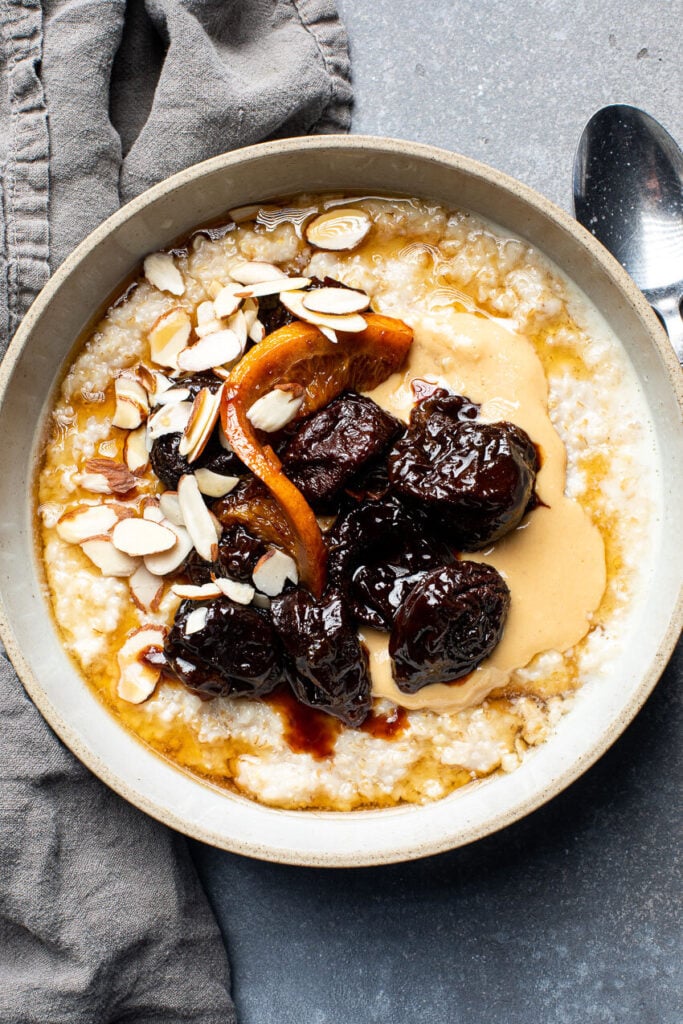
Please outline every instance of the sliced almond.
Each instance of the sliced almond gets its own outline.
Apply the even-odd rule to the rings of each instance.
[[[183,599],[194,600],[207,600],[214,599],[221,596],[222,590],[213,582],[200,585],[182,584],[177,584],[171,587],[172,592]]]
[[[219,498],[224,496],[229,493],[236,487],[239,482],[239,477],[225,475],[219,474],[205,468],[197,468],[194,473],[199,489],[204,496]]]
[[[256,592],[252,601],[252,604],[256,607],[262,608],[268,610],[271,606],[271,601],[269,597],[264,594]]]
[[[370,301],[369,296],[364,292],[344,288],[324,287],[306,292],[302,302],[307,310],[319,313],[335,315],[346,315],[360,312],[368,308]]]
[[[78,544],[95,537],[100,537],[108,533],[116,524],[119,520],[119,516],[112,506],[104,504],[96,505],[82,505],[65,513],[58,521],[56,525],[56,532],[62,540],[68,543]]]
[[[197,325],[200,325],[211,321],[215,318],[215,314],[213,301],[207,300],[198,304],[195,313]]]
[[[228,211],[230,218],[237,224],[241,224],[255,219],[256,218],[261,207],[257,204],[251,204],[231,209]]]
[[[123,454],[126,465],[132,474],[140,474],[144,472],[149,463],[149,455],[146,445],[146,438],[147,434],[146,425],[144,424],[136,429],[129,432],[126,437],[123,448]]]
[[[186,636],[191,635],[202,630],[206,624],[208,616],[208,609],[200,606],[191,611],[186,617],[183,631]]]
[[[158,523],[164,523],[165,517],[161,509],[159,500],[155,497],[149,496],[145,500],[143,508],[143,519]]]
[[[295,293],[281,293],[280,300],[284,306],[299,319],[319,327],[324,327],[349,333],[357,333],[366,329],[367,323],[363,316],[359,314],[353,314],[341,316],[336,316],[314,312],[306,308],[304,304],[304,293],[299,292]]]
[[[305,277],[291,278],[287,277],[277,278],[277,279],[248,286],[236,286],[242,288],[236,294],[238,298],[252,298],[263,297],[284,292],[294,291],[308,287],[311,282],[311,278]]]
[[[331,343],[336,344],[338,343],[338,337],[335,331],[328,327],[317,325],[319,330]]]
[[[159,498],[159,503],[160,509],[164,516],[175,526],[184,526],[177,493],[178,492],[169,490],[162,493]]]
[[[189,402],[182,402],[174,405],[163,406],[148,419],[147,426],[147,435],[148,443],[168,433],[183,433],[192,415],[193,405]]]
[[[224,329],[206,336],[181,352],[178,357],[178,365],[180,369],[196,372],[207,370],[233,361],[242,354],[243,348],[237,335],[231,329]]]
[[[254,323],[251,326],[248,331],[248,336],[253,342],[257,344],[265,338],[266,334],[266,330],[263,324],[259,319],[255,319]]]
[[[218,333],[225,329],[226,324],[225,321],[214,318],[199,324],[195,328],[195,334],[200,339],[210,335]]]
[[[190,317],[187,311],[181,307],[175,307],[159,317],[148,334],[148,339],[150,347],[150,354],[152,361],[162,366],[177,369],[177,358],[179,354],[187,345],[192,327]]]
[[[226,318],[234,313],[240,305],[241,299],[238,294],[245,287],[237,283],[230,283],[222,287],[214,299],[214,311],[215,317],[219,319]]]
[[[156,404],[166,406],[178,404],[189,400],[191,396],[191,392],[188,388],[171,386],[171,388],[158,396]]]
[[[304,389],[297,385],[289,384],[276,387],[253,403],[247,412],[247,417],[255,428],[268,432],[274,432],[280,430],[295,418],[304,401]]]
[[[162,626],[146,625],[134,631],[128,638],[118,653],[119,679],[117,687],[118,696],[122,699],[135,704],[143,702],[152,694],[160,678],[161,670],[145,660],[147,655],[158,652],[163,653],[165,630]]]
[[[150,284],[162,291],[169,292],[174,295],[179,296],[185,292],[185,286],[182,275],[176,266],[173,257],[167,253],[159,252],[147,256],[144,261],[144,274]]]
[[[247,321],[244,313],[242,309],[238,309],[229,319],[227,323],[228,328],[234,333],[237,338],[240,345],[240,355],[243,353],[247,343],[248,333]]]
[[[371,227],[371,218],[365,210],[358,208],[348,207],[327,212],[322,214],[309,223],[305,230],[307,240],[318,248],[333,251],[341,251],[353,249],[365,238]]]
[[[193,548],[193,542],[187,530],[182,526],[178,526],[167,520],[165,525],[175,533],[177,543],[167,551],[157,554],[145,556],[144,563],[149,572],[157,576],[163,576],[177,570],[185,560]]]
[[[224,431],[221,423],[219,421],[218,428],[218,436],[221,447],[225,450],[229,452],[233,452],[234,450],[227,437]]]
[[[97,567],[105,577],[130,577],[136,570],[140,564],[139,560],[117,549],[109,537],[103,536],[84,541],[80,546],[86,555]]]
[[[245,299],[241,307],[241,310],[244,316],[247,329],[248,332],[257,318],[259,309],[258,299]]]
[[[237,603],[246,605],[250,604],[255,595],[255,590],[253,586],[225,577],[216,577],[214,582],[224,596]]]
[[[126,429],[135,429],[141,424],[148,414],[149,410],[148,394],[142,384],[131,376],[122,375],[116,378],[114,385],[116,404],[115,412],[112,422],[114,426]]]
[[[91,458],[86,461],[80,479],[81,487],[101,493],[109,493],[119,495],[125,495],[135,488],[137,480],[126,465],[113,459],[105,458]]]
[[[229,272],[231,277],[236,281],[244,285],[251,285],[282,278],[287,276],[282,270],[273,264],[263,261],[250,261],[235,264],[231,267]]]
[[[179,445],[179,455],[187,457],[189,462],[195,461],[203,451],[218,420],[222,390],[222,386],[214,394],[207,388],[202,388],[198,393],[193,404],[192,411]]]
[[[118,550],[132,556],[144,556],[164,552],[174,547],[177,539],[175,533],[160,523],[145,518],[128,518],[117,523],[112,532],[112,541]]]
[[[205,504],[196,480],[192,475],[184,474],[180,479],[178,486],[178,495],[181,513],[186,527],[195,548],[200,557],[207,561],[215,561],[218,554],[218,544],[214,522]]]
[[[298,583],[298,571],[295,561],[283,551],[272,547],[267,553],[260,558],[255,567],[252,575],[253,583],[257,590],[269,597],[274,597],[281,593],[287,580],[295,584]]]
[[[153,575],[142,562],[129,579],[130,592],[134,602],[141,611],[148,612],[157,612],[163,592],[163,583],[158,576]]]

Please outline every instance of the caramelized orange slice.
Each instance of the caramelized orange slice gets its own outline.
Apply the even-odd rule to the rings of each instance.
[[[295,419],[300,419],[323,407],[344,390],[368,391],[380,384],[403,365],[412,342],[412,330],[401,321],[376,314],[367,314],[367,330],[352,334],[339,332],[337,344],[330,341],[314,326],[297,321],[276,331],[248,352],[233,371],[225,385],[221,407],[222,425],[229,442],[240,459],[267,487],[279,505],[291,532],[301,581],[316,595],[320,595],[325,585],[326,551],[315,515],[303,496],[283,472],[277,455],[249,421],[247,414],[254,402],[280,384],[297,383],[305,389],[304,399]]]

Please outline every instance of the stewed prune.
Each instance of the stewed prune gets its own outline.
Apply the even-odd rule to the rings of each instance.
[[[371,687],[367,651],[358,638],[353,621],[340,592],[329,589],[319,601],[301,587],[273,599],[271,606],[273,622],[286,652],[290,684],[298,700],[305,704],[334,716],[353,728],[362,724],[371,708]]]
[[[173,626],[166,638],[164,648],[169,668],[188,689],[204,698],[234,694],[256,697],[269,693],[284,677],[281,648],[268,613],[261,609],[234,603],[225,597],[205,602],[183,601],[176,614]],[[206,621],[201,628],[193,630],[189,615],[202,610],[206,611]]]
[[[432,524],[458,547],[467,550],[476,550],[496,540],[517,526],[534,499],[534,485],[539,466],[536,448],[524,430],[508,422],[484,423],[477,420],[478,407],[464,397],[440,391],[417,404],[413,411],[409,431],[394,446],[388,457],[389,477],[394,489],[405,498],[428,509]]]
[[[212,576],[229,578],[250,583],[254,569],[260,557],[267,552],[267,545],[252,535],[242,526],[236,525],[224,530],[218,545],[218,559],[214,562],[208,562],[201,558],[193,548],[183,568],[193,584],[200,585],[211,581]]]
[[[371,399],[353,392],[344,392],[301,424],[281,455],[284,472],[299,489],[312,507],[319,510],[326,510],[335,496],[364,466],[381,456],[404,429],[400,421],[385,411]]]
[[[462,561],[427,573],[411,591],[397,613],[389,642],[389,652],[393,660],[394,675],[397,685],[403,692],[414,693],[428,684],[452,682],[468,674],[496,647],[502,635],[510,603],[510,592],[501,575],[490,564]]]
[[[378,501],[366,500],[340,515],[326,537],[328,552],[328,571],[330,582],[342,591],[353,614],[359,622],[383,630],[390,629],[398,608],[412,588],[425,572],[452,561],[454,556],[450,548],[431,534],[425,516],[417,509],[409,509],[394,495]]]

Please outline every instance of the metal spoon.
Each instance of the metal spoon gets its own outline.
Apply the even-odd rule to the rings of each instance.
[[[575,157],[573,183],[575,216],[620,262],[643,292],[664,325],[679,360],[683,365],[683,320],[681,310],[683,295],[683,153],[674,140],[656,120],[641,110],[627,105],[612,105],[597,111],[585,127]]]

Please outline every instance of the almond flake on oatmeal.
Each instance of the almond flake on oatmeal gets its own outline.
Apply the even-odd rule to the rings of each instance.
[[[112,422],[114,426],[125,429],[134,429],[138,427],[149,413],[149,405],[147,392],[141,383],[132,377],[124,374],[117,377],[114,382],[114,387],[116,403],[115,412]]]
[[[274,432],[281,429],[294,419],[302,406],[304,399],[304,389],[299,385],[295,384],[277,385],[272,391],[253,402],[247,413],[247,417],[255,428],[268,432]]]
[[[143,473],[149,464],[149,454],[147,450],[146,442],[147,429],[145,423],[136,429],[129,432],[126,437],[123,448],[123,454],[126,465],[132,474],[137,474]]]
[[[200,325],[211,321],[215,318],[215,314],[213,301],[209,300],[205,300],[198,304],[195,313],[197,325]]]
[[[213,580],[224,596],[237,603],[247,605],[251,603],[255,595],[255,590],[253,586],[225,577],[217,577]]]
[[[144,274],[149,283],[161,291],[165,291],[177,296],[183,295],[185,286],[182,275],[176,266],[173,257],[167,253],[159,252],[148,255],[144,261]]]
[[[296,291],[305,288],[311,284],[311,278],[307,277],[292,278],[284,277],[248,286],[236,286],[242,289],[236,293],[239,298],[252,298],[263,297],[284,292]]]
[[[219,333],[225,329],[226,325],[225,321],[214,318],[199,324],[195,328],[195,333],[198,339],[202,339],[208,336]]]
[[[248,332],[258,316],[259,304],[257,299],[245,299],[241,307],[241,310],[244,316],[247,329]]]
[[[192,328],[190,317],[186,309],[182,307],[174,307],[161,315],[152,327],[148,335],[151,360],[157,364],[174,370],[178,368],[177,363],[178,354],[187,346]]]
[[[220,366],[225,363],[232,362],[242,354],[243,348],[236,333],[230,329],[223,329],[205,336],[190,347],[183,350],[178,357],[178,365],[180,369],[196,372],[208,370],[215,366]]]
[[[209,582],[198,586],[189,584],[179,584],[173,585],[171,589],[174,594],[182,599],[193,600],[208,600],[220,597],[222,593],[219,587],[214,583]]]
[[[168,433],[183,433],[192,415],[193,405],[189,402],[182,402],[177,404],[164,406],[152,415],[147,422],[147,439],[149,443]]]
[[[186,474],[180,477],[178,485],[178,495],[181,513],[186,527],[196,550],[200,557],[206,561],[215,561],[218,553],[218,548],[216,527],[202,496],[194,476]]]
[[[221,423],[219,421],[218,428],[218,436],[221,447],[225,450],[229,452],[233,452],[234,450],[227,437],[224,431]]]
[[[178,569],[192,550],[194,545],[188,532],[183,526],[173,525],[169,519],[163,524],[176,535],[176,544],[166,552],[145,556],[144,563],[149,572],[157,576],[163,576]]]
[[[166,406],[179,404],[190,399],[191,393],[188,388],[178,387],[173,387],[158,396],[156,406]]]
[[[163,523],[165,518],[165,517],[160,507],[160,503],[156,496],[150,496],[145,499],[143,507],[143,519],[158,523]]]
[[[200,606],[190,612],[185,620],[184,629],[184,634],[187,636],[200,631],[205,627],[208,616],[208,609]]]
[[[219,319],[226,318],[234,313],[238,308],[242,298],[237,294],[245,287],[235,282],[226,285],[222,287],[214,299],[214,311],[215,317]]]
[[[236,224],[241,224],[255,219],[259,212],[261,206],[257,204],[250,204],[229,210],[228,213],[232,220]]]
[[[129,578],[129,585],[132,598],[137,607],[143,612],[157,612],[163,592],[163,583],[158,576],[151,574],[142,562]]]
[[[318,248],[331,251],[341,251],[353,249],[365,238],[371,228],[371,220],[369,215],[364,209],[348,207],[321,214],[309,223],[305,230],[306,237],[309,242]]]
[[[360,312],[368,308],[370,301],[369,297],[365,292],[344,288],[324,287],[306,292],[303,300],[303,304],[307,310],[323,314],[346,315]]]
[[[125,701],[136,704],[144,701],[152,694],[160,678],[161,670],[145,661],[145,656],[153,651],[163,653],[164,638],[166,631],[163,627],[155,625],[145,625],[134,631],[125,642],[119,651],[117,657],[120,674],[117,689],[118,696]]]
[[[337,315],[324,314],[311,311],[304,306],[304,293],[299,292],[295,293],[282,293],[279,299],[285,307],[299,319],[319,327],[325,327],[348,333],[358,333],[366,329],[367,323],[364,317],[359,314]]]
[[[109,493],[119,495],[125,495],[135,488],[138,481],[125,464],[113,459],[99,457],[86,460],[80,482],[84,488],[99,493]]]
[[[298,584],[298,571],[294,559],[279,549],[272,548],[259,559],[252,574],[253,583],[257,590],[269,597],[274,597],[281,593],[287,580],[295,584]]]
[[[218,420],[222,391],[222,386],[214,393],[207,388],[203,388],[198,392],[193,405],[191,414],[186,426],[178,448],[179,454],[186,457],[190,463],[196,460],[201,454],[209,439]]]
[[[117,523],[112,532],[112,540],[116,548],[123,553],[133,556],[143,556],[161,553],[174,547],[177,540],[175,533],[158,522],[142,518],[128,518]]]
[[[104,577],[128,577],[132,575],[140,564],[139,559],[132,557],[116,548],[108,535],[90,539],[81,543],[81,548],[86,555],[97,567]]]
[[[335,331],[330,328],[318,325],[318,329],[331,343],[336,344],[338,343],[338,337]]]
[[[56,532],[62,540],[68,543],[79,544],[87,540],[107,534],[116,525],[120,517],[111,505],[103,504],[95,505],[81,505],[65,513],[61,516],[56,525]]]
[[[248,336],[247,320],[242,309],[239,309],[229,318],[227,326],[235,335],[240,343],[240,356],[246,347]]]
[[[287,276],[280,268],[271,263],[258,260],[238,263],[232,266],[229,272],[231,277],[237,282],[243,285],[252,285],[272,281],[278,278],[283,278]]]
[[[255,319],[248,332],[248,336],[253,342],[257,344],[265,338],[266,334],[266,330],[263,324],[259,319]]]
[[[206,468],[197,468],[194,473],[201,493],[209,497],[220,498],[231,492],[235,488],[239,482],[239,477],[220,474],[214,472]]]
[[[159,504],[162,514],[175,526],[183,526],[184,524],[176,491],[168,490],[162,493],[159,498]]]

